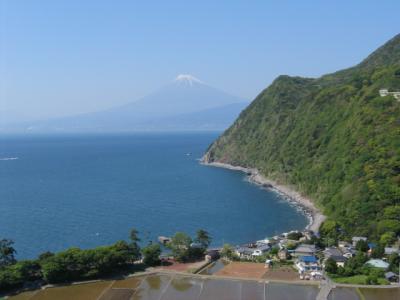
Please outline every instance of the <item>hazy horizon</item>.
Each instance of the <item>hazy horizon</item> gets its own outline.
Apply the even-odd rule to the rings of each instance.
[[[161,2],[152,4],[121,1],[118,5],[100,1],[71,1],[65,2],[41,1],[40,3],[2,0],[0,5],[2,23],[1,27],[0,94],[0,118],[27,120],[53,118],[98,111],[120,106],[140,99],[171,82],[179,74],[191,74],[210,85],[239,98],[251,100],[278,76],[282,74],[315,77],[357,64],[372,51],[394,36],[398,30],[396,22],[400,4],[396,1],[387,1],[383,3],[365,2],[361,5],[339,1],[330,4],[305,2],[292,4],[255,2],[251,4],[207,1],[200,3],[190,3],[178,1]]]

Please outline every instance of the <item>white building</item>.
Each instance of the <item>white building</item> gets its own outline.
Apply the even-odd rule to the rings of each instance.
[[[395,99],[399,100],[400,102],[400,92],[396,91],[398,92],[389,92],[389,90],[387,89],[380,89],[379,92],[380,96],[383,97],[390,95],[393,95]]]

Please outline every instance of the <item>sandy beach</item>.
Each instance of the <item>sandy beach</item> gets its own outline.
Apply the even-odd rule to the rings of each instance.
[[[208,163],[202,158],[201,163],[208,166],[224,168],[243,172],[247,174],[250,181],[258,185],[261,185],[267,188],[275,191],[287,197],[288,201],[292,201],[304,208],[304,212],[309,219],[309,225],[305,228],[317,232],[320,226],[326,218],[318,208],[314,204],[312,200],[302,195],[298,192],[292,188],[288,186],[279,184],[274,181],[264,177],[257,169],[246,168],[238,166],[233,166],[229,164],[217,162]]]

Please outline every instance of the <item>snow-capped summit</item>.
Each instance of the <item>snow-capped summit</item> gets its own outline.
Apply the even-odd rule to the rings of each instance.
[[[192,86],[194,84],[203,84],[203,82],[197,78],[189,74],[180,74],[175,78],[174,82],[175,82],[179,84],[184,84]]]

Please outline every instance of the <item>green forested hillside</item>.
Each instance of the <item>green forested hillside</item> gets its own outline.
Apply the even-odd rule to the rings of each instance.
[[[367,235],[376,240],[384,235],[400,235],[400,102],[392,96],[381,97],[378,89],[400,90],[400,34],[376,51],[357,66],[315,79],[284,76],[280,76],[266,89],[262,92],[223,135],[211,145],[206,156],[209,161],[216,161],[257,168],[266,176],[294,186],[300,191],[309,196],[321,207],[330,220],[336,221],[343,235],[358,234]]]

